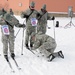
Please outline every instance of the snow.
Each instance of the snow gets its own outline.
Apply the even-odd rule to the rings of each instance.
[[[37,57],[37,53],[36,55],[33,54],[28,50],[24,47],[23,50],[23,55],[21,55],[22,47],[22,38],[23,30],[21,27],[20,31],[15,39],[15,50],[16,58],[15,58],[18,64],[21,68],[21,71],[20,69],[19,71],[15,65],[14,61],[11,58],[9,54],[9,59],[11,63],[13,68],[14,68],[15,72],[16,73],[12,73],[9,67],[9,66],[4,58],[3,53],[3,46],[1,40],[0,43],[0,55],[1,53],[0,60],[0,75],[75,75],[75,59],[74,61],[75,57],[75,28],[72,24],[71,27],[63,28],[70,22],[70,18],[62,17],[61,18],[57,17],[55,20],[55,21],[48,21],[48,27],[51,27],[51,29],[47,29],[47,34],[53,37],[54,37],[54,31],[55,33],[55,39],[57,43],[57,47],[55,51],[56,52],[60,50],[62,50],[65,58],[64,59],[60,58],[56,58],[51,62],[47,62],[46,59],[40,56],[41,57]],[[20,16],[17,16],[15,15],[18,20],[19,18],[20,23],[23,23],[24,19],[20,18]],[[55,27],[54,29],[54,25],[56,25],[56,21],[60,21],[59,22],[59,27]],[[18,32],[19,28],[16,28],[15,26],[15,36],[17,32]],[[75,24],[75,18],[72,19],[73,24]],[[0,41],[1,39],[1,30],[0,32]]]

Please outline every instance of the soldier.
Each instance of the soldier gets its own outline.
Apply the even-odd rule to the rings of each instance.
[[[10,7],[9,13],[12,15],[14,15],[14,13]]]
[[[0,15],[3,16],[4,16],[5,12],[6,14],[7,12],[3,7],[0,12]]]
[[[28,9],[25,11],[21,13],[21,17],[24,18],[26,18],[26,30],[25,43],[26,48],[29,49],[29,44],[28,46],[29,39],[33,31],[34,32],[36,33],[36,29],[37,21],[37,15],[38,13],[35,9],[35,3],[32,1],[30,4],[29,9]],[[34,46],[33,45],[32,41],[30,39],[30,47]]]
[[[25,25],[24,24],[20,24],[18,20],[13,16],[12,17],[11,15],[7,13],[3,15],[5,16],[3,17],[2,18],[0,21],[1,28],[2,36],[3,50],[4,56],[8,62],[8,43],[9,45],[9,50],[12,58],[16,57],[15,56],[14,51],[14,39],[15,41],[14,36],[14,25],[17,27],[25,27]]]
[[[45,34],[47,30],[46,31],[47,27],[47,20],[54,20],[55,19],[54,15],[53,17],[50,17],[50,16],[46,9],[46,5],[44,4],[39,12],[40,15],[38,16],[40,16],[38,20],[37,31],[37,32],[41,31]]]
[[[50,61],[52,61],[55,57],[60,56],[62,58],[64,58],[64,56],[62,52],[63,51],[55,52],[54,52],[56,47],[56,43],[54,39],[52,37],[42,33],[43,32],[38,32],[35,36],[34,32],[31,37],[31,38],[34,42],[34,46],[30,49],[32,50],[36,50],[37,49],[41,52],[39,53],[43,53],[43,55],[47,57],[49,60]]]

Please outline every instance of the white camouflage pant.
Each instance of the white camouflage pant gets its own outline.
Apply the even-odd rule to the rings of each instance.
[[[42,44],[39,48],[40,52],[46,56],[46,57],[50,55],[52,52],[53,54],[56,47],[56,43],[52,43],[46,42]]]
[[[8,53],[8,47],[9,45],[9,49],[10,53],[14,53],[14,33],[10,33],[10,35],[6,35],[2,34],[2,39],[3,47],[3,51],[4,55],[7,55]]]

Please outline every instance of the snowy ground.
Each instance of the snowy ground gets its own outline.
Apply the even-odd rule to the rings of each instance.
[[[38,57],[37,56],[33,54],[28,50],[24,47],[23,54],[24,55],[21,55],[22,47],[22,34],[23,30],[21,27],[21,29],[15,40],[15,48],[16,60],[18,64],[22,69],[19,72],[17,69],[13,61],[9,55],[9,58],[11,63],[15,71],[15,73],[12,73],[5,59],[4,60],[2,49],[3,49],[2,46],[2,42],[0,41],[0,55],[1,53],[0,60],[0,75],[75,75],[75,59],[74,61],[75,57],[75,27],[73,26],[72,26],[68,28],[64,29],[64,27],[68,22],[69,24],[70,18],[65,18],[67,17],[62,18],[58,18],[60,17],[56,18],[54,22],[52,21],[48,21],[48,26],[52,28],[47,30],[47,34],[53,37],[54,37],[54,31],[53,24],[56,24],[56,21],[59,21],[59,26],[61,27],[55,28],[55,38],[57,43],[57,47],[55,51],[57,51],[62,50],[65,57],[64,59],[60,58],[56,58],[51,62],[47,62],[44,58]],[[18,16],[15,16],[19,19],[20,23],[23,23],[24,19],[22,19]],[[15,26],[15,35],[19,29],[20,28],[16,28]],[[75,25],[75,18],[73,18],[73,22]],[[0,39],[1,41],[1,30],[0,32]]]

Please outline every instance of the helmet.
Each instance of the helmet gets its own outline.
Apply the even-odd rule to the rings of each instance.
[[[33,0],[30,4],[31,7],[35,7],[35,2]]]
[[[11,11],[12,11],[11,7],[10,10]]]
[[[47,10],[46,9],[46,4],[44,4],[41,9]]]

